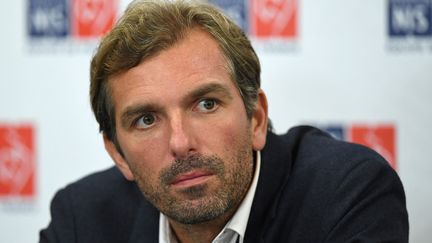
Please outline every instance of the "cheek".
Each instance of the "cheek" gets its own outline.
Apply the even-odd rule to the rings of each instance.
[[[123,141],[123,143],[120,142],[125,158],[133,174],[138,175],[147,179],[145,180],[156,180],[160,170],[163,168],[163,162],[166,154],[165,147],[161,144],[160,140],[154,139],[144,139],[136,137],[122,137],[124,138],[118,141]]]
[[[252,148],[249,141],[251,140],[251,133],[249,127],[250,127],[249,122],[246,118],[242,119],[238,117],[234,118],[230,120],[222,126],[217,129],[214,134],[217,134],[215,141],[215,143],[220,145],[224,151],[232,151],[232,153],[237,153],[240,149],[244,149],[250,146],[252,150]]]
[[[233,114],[227,122],[225,126],[224,132],[224,136],[226,140],[227,138],[227,143],[234,143],[239,141],[237,140],[242,140],[244,141],[250,134],[250,121],[247,119],[246,114],[241,113],[239,114]]]

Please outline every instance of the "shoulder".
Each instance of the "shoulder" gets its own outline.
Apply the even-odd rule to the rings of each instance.
[[[131,209],[136,209],[142,196],[135,183],[126,180],[116,167],[112,167],[103,171],[97,172],[87,176],[75,182],[70,184],[58,192],[56,197],[62,197],[67,198],[68,203],[76,215],[83,215],[80,217],[87,217],[98,220],[98,214],[104,213],[103,217],[109,217],[113,219],[118,219],[123,213],[125,217],[130,214]]]
[[[398,175],[396,173],[385,159],[373,150],[361,145],[337,140],[332,137],[328,134],[316,128],[304,126],[291,129],[288,133],[282,136],[291,153],[291,181],[302,181],[304,185],[309,185],[313,188],[326,188],[326,194],[327,196],[341,188],[341,187],[350,183],[358,187],[362,186],[367,187],[365,183],[370,182],[378,183],[373,180],[379,180],[381,184],[385,182],[388,183],[395,183],[402,188]],[[349,195],[353,191],[346,191],[345,193]]]
[[[279,163],[289,163],[289,173],[285,174],[284,181],[279,192],[276,221],[283,222],[283,225],[289,225],[290,230],[285,234],[315,241],[344,242],[355,235],[372,241],[379,238],[391,240],[396,237],[403,239],[407,234],[407,217],[404,191],[398,175],[390,166],[385,159],[372,150],[363,146],[336,140],[326,133],[311,127],[297,127],[292,129],[286,134],[280,136],[272,135],[273,142],[289,151],[289,156]],[[379,225],[387,225],[379,232],[375,231]]]
[[[126,180],[121,173],[116,167],[112,167],[105,170],[93,173],[78,180],[66,186],[63,190],[72,195],[78,195],[85,201],[89,200],[91,201],[95,200],[99,201],[102,200],[106,201],[117,197],[122,194],[130,195],[130,191],[134,191],[137,189],[135,183]]]
[[[298,170],[310,170],[327,175],[327,173],[338,174],[345,174],[358,167],[368,170],[381,169],[387,170],[390,172],[394,172],[386,160],[376,152],[371,149],[361,145],[346,142],[335,139],[328,134],[316,128],[305,126],[293,128],[281,137],[284,142],[284,146],[289,149],[292,159],[292,166]]]
[[[143,198],[135,183],[125,180],[117,168],[113,167],[106,170],[92,174],[66,186],[57,192],[51,204],[51,221],[47,229],[41,231],[41,242],[74,242],[77,236],[83,242],[127,242],[141,205],[143,205]]]

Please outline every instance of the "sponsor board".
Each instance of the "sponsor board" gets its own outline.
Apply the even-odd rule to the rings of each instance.
[[[115,1],[99,0],[72,0],[72,35],[76,38],[86,38],[99,37],[103,35],[109,31],[114,24],[116,18],[117,12],[117,5]]]
[[[299,5],[298,0],[287,0],[283,1],[277,0],[246,0],[242,1],[226,0],[211,0],[210,2],[222,8],[235,22],[241,26],[251,39],[255,49],[259,51],[278,53],[290,53],[298,51],[298,45],[299,29],[298,25],[299,13]]]
[[[276,1],[274,0],[252,0],[250,4],[250,34],[254,37],[260,39],[276,38],[279,39],[291,39],[297,37],[297,23],[298,7],[297,0]]]
[[[397,53],[400,52],[404,53],[408,52],[423,53],[432,53],[432,0],[388,0],[387,16],[388,28],[388,40],[387,47],[388,51]]]
[[[287,0],[283,1],[277,0],[249,0],[249,19],[250,27],[249,32],[255,48],[259,51],[271,53],[293,53],[297,52],[299,48],[297,40],[298,38],[298,23],[299,7],[298,0]]]
[[[333,125],[318,125],[318,127],[332,135],[334,137],[338,139],[363,145],[368,147],[374,150],[384,157],[394,169],[397,169],[396,146],[396,127],[392,124],[353,124],[347,125],[335,124]]]
[[[96,45],[99,38],[111,29],[116,20],[118,8],[118,0],[27,0],[27,26],[28,46],[30,51],[55,52],[63,52],[79,50],[92,51]]]
[[[238,25],[244,30],[242,31],[248,32],[249,26],[248,18],[247,5],[247,1],[235,0],[209,0],[209,4],[210,3],[221,8],[224,12],[226,14]]]
[[[395,136],[395,127],[392,125],[385,124],[383,125],[352,125],[349,130],[348,140],[356,143],[364,145],[371,148],[377,152],[382,156],[390,163],[392,167],[396,169],[397,163],[396,165]]]
[[[35,151],[35,130],[32,125],[0,124],[0,204],[6,204],[12,202],[33,201],[36,197],[36,177],[37,171]]]

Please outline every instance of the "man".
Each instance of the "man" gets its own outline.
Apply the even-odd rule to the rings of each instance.
[[[52,220],[47,229],[41,231],[40,242],[308,242],[408,242],[408,223],[403,188],[397,175],[379,155],[363,147],[337,141],[320,131],[310,127],[296,127],[283,136],[274,135],[268,128],[266,96],[260,88],[260,67],[258,59],[248,39],[239,28],[212,6],[188,1],[136,1],[131,4],[117,25],[102,41],[91,63],[91,97],[92,107],[103,135],[105,147],[117,167],[90,176],[72,184],[58,192],[51,205]]]

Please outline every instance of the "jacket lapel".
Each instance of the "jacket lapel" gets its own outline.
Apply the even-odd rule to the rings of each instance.
[[[129,243],[157,243],[159,234],[159,211],[143,198],[141,204],[140,208],[139,208],[129,241]]]
[[[265,233],[266,229],[271,221],[277,213],[278,195],[288,180],[291,169],[291,156],[289,142],[280,137],[270,132],[267,136],[266,146],[264,148],[261,152],[261,170],[255,195],[253,202],[245,236],[245,242],[264,242]]]

